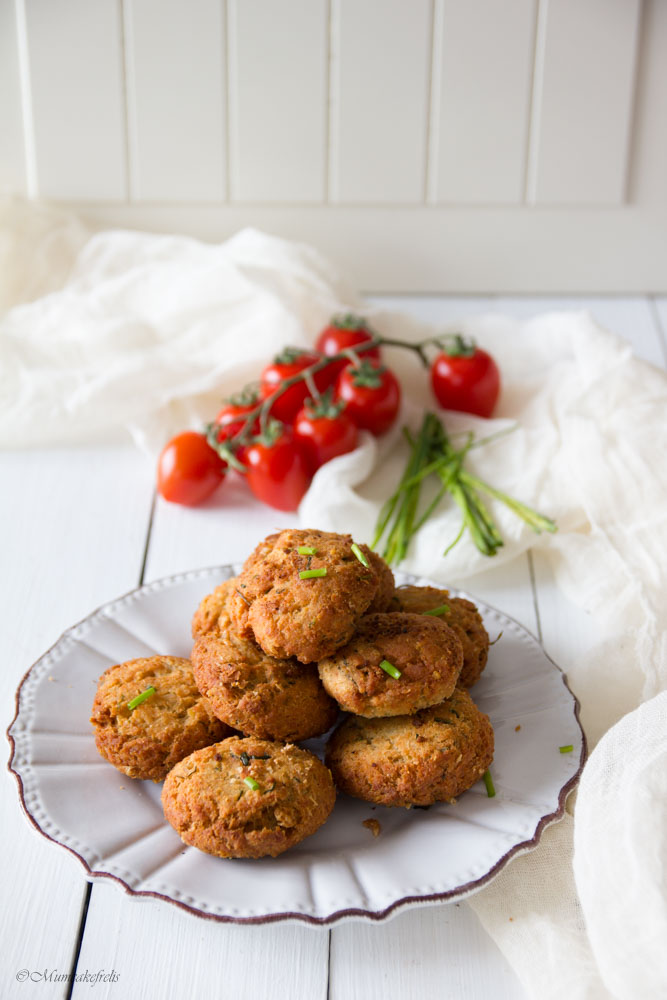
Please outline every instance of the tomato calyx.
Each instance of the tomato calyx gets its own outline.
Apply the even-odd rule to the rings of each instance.
[[[365,318],[352,313],[334,315],[331,319],[329,325],[338,329],[344,330],[365,331],[371,336],[375,336],[375,333]]]
[[[251,444],[260,444],[268,448],[272,448],[283,435],[285,430],[285,426],[283,422],[270,416],[263,427],[261,428],[260,433],[253,436],[249,439]]]
[[[238,407],[244,407],[255,406],[261,399],[259,383],[254,382],[247,385],[241,390],[223,399],[223,403]]]
[[[312,350],[303,348],[299,348],[291,346],[286,346],[282,351],[273,358],[273,365],[290,365],[305,355],[312,355]]]
[[[247,472],[246,467],[238,458],[236,454],[239,448],[246,443],[245,430],[235,437],[223,440],[219,439],[220,426],[215,422],[205,424],[205,435],[208,444],[229,466],[242,473]]]
[[[304,408],[310,420],[321,418],[334,419],[339,416],[345,408],[345,402],[342,400],[335,401],[333,397],[333,388],[332,386],[317,398],[310,398],[305,401]]]
[[[352,366],[348,369],[348,373],[355,386],[374,389],[379,388],[382,384],[382,376],[387,370],[386,366],[372,362],[366,359],[362,359],[357,365]]]
[[[457,333],[450,336],[444,337],[441,340],[442,349],[449,357],[472,357],[475,353],[477,349],[475,341],[471,339],[467,339],[462,335]]]

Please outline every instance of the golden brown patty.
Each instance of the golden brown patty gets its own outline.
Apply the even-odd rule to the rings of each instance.
[[[156,656],[132,660],[109,668],[100,678],[91,716],[97,749],[112,764],[130,778],[162,780],[174,764],[193,751],[218,741],[229,734],[230,728],[215,717],[210,707],[197,688],[190,660],[166,656]],[[127,705],[151,686],[155,688],[155,693],[131,710]]]
[[[232,737],[222,742],[195,752],[175,766],[167,777],[161,794],[165,817],[186,843],[208,853],[222,857],[253,858],[278,855],[316,831],[329,816],[335,801],[335,789],[329,770],[312,754],[297,747],[253,738]],[[253,788],[244,782],[246,778],[250,779]]]
[[[315,662],[332,653],[350,638],[358,621],[376,595],[379,585],[378,574],[371,564],[366,568],[352,552],[352,536],[312,530],[287,530],[262,542],[246,562],[229,602],[229,611],[239,633],[246,638],[253,637],[267,654],[282,659],[294,656],[303,663]],[[326,570],[325,576],[301,580],[300,571]],[[300,555],[298,547],[315,548],[315,555]],[[362,544],[361,549],[370,563],[372,552]]]
[[[338,788],[350,795],[370,802],[392,806],[428,805],[440,801],[451,801],[478,781],[493,760],[494,736],[488,717],[476,707],[465,689],[457,688],[448,700],[410,716],[376,719],[348,718],[333,734],[327,746],[326,760]]]
[[[395,597],[399,605],[398,610],[414,613],[423,613],[443,605],[447,605],[447,610],[439,617],[457,633],[463,649],[463,665],[458,683],[468,688],[474,685],[479,679],[488,659],[489,637],[477,608],[473,603],[463,598],[451,598],[448,590],[431,587],[404,586],[395,590]]]
[[[379,583],[377,592],[366,613],[383,613],[394,609],[393,605],[395,582],[392,570],[381,556],[371,550],[369,554],[369,560],[378,577]]]
[[[237,585],[237,578],[232,578],[223,582],[210,594],[203,599],[193,617],[191,625],[192,637],[196,639],[199,635],[203,635],[214,630],[226,631],[233,626],[228,607],[228,602]]]
[[[226,633],[216,630],[197,637],[191,654],[195,679],[200,690],[207,698],[215,715],[234,728],[252,736],[296,742],[324,733],[335,723],[338,712],[338,706],[326,693],[320,681],[316,666],[299,664],[295,659],[277,659],[266,655],[255,642],[241,638],[232,627]]]
[[[438,619],[420,615],[390,613],[364,616],[354,637],[332,656],[318,663],[320,676],[326,690],[344,710],[368,717],[410,714],[450,696],[456,684],[462,665],[461,644],[456,634]],[[384,660],[401,672],[397,680],[380,666]]]

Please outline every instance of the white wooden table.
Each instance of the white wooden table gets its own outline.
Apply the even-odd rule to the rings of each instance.
[[[410,910],[379,926],[356,921],[328,930],[296,925],[230,926],[199,919],[161,901],[132,899],[113,884],[88,882],[79,861],[32,830],[20,810],[15,781],[9,774],[2,784],[2,959],[0,997],[12,997],[179,998],[187,995],[259,1000],[333,1000],[466,997],[517,1000],[525,995],[518,979],[465,903]],[[63,630],[106,601],[150,580],[191,568],[241,560],[261,536],[294,520],[249,500],[245,493],[223,488],[209,505],[191,510],[155,501],[153,467],[129,445],[5,453],[0,456],[0,512],[2,699],[5,727],[13,716],[14,692],[24,672]],[[629,339],[638,356],[662,367],[667,360],[667,301],[648,297],[592,299],[392,298],[374,300],[440,323],[490,309],[521,317],[559,308],[589,308],[601,324]],[[505,568],[491,569],[466,584],[476,595],[519,620],[541,640],[549,653],[565,670],[596,636],[589,620],[558,593],[543,560],[529,556]],[[74,971],[116,973],[116,982],[69,984],[55,978]],[[31,974],[24,983],[16,979],[21,969]]]

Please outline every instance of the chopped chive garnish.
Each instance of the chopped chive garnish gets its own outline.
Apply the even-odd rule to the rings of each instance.
[[[298,554],[303,555],[316,555],[317,551],[315,548],[307,546],[299,546],[297,550]]]
[[[251,790],[255,791],[259,789],[259,785],[257,781],[251,777],[244,778],[244,782]]]
[[[573,745],[567,745],[559,747],[559,752],[562,754],[569,753],[573,751]]]
[[[353,543],[351,547],[352,551],[356,557],[362,564],[364,566],[368,568],[369,567],[369,563],[365,555],[356,543]]]
[[[157,692],[154,686],[151,686],[127,703],[127,707],[131,712],[138,706],[151,697]]]
[[[429,615],[434,616],[442,615],[450,610],[448,605],[444,604],[422,613],[425,615]]]
[[[311,570],[304,570],[299,572],[300,579],[306,579],[323,577],[327,575],[327,570],[325,567]]]
[[[489,770],[487,769],[484,774],[483,777],[488,797],[491,798],[496,795],[494,784]]]
[[[385,672],[395,679],[399,679],[401,676],[401,672],[392,664],[386,660],[381,660],[380,666]]]

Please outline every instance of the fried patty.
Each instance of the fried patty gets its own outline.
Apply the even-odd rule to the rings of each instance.
[[[314,664],[303,665],[294,659],[279,659],[266,655],[254,641],[241,638],[232,627],[225,634],[216,629],[198,637],[191,654],[195,679],[200,691],[205,695],[215,715],[229,725],[245,734],[263,738],[298,742],[324,733],[333,725],[338,714],[338,706],[325,692]]]
[[[100,678],[91,716],[97,749],[110,763],[131,778],[161,781],[176,763],[192,752],[224,738],[230,733],[230,728],[217,718],[197,687],[190,660],[166,656],[155,656],[133,660],[110,667]],[[150,687],[155,687],[155,693],[131,710],[127,705]]]
[[[315,832],[329,816],[335,801],[335,789],[330,772],[314,755],[297,747],[254,738],[232,737],[190,755],[171,770],[164,783],[162,801],[165,816],[184,842],[210,854],[226,858],[244,858],[275,857]],[[251,787],[243,779],[250,779]]]
[[[441,801],[451,802],[480,779],[493,760],[494,734],[488,717],[477,708],[464,688],[456,688],[452,696],[440,704],[422,710],[415,715],[375,719],[364,719],[350,716],[332,735],[327,747],[326,761],[332,772],[338,789],[354,797],[385,806],[425,806]]]
[[[395,582],[392,570],[381,556],[370,549],[369,554],[369,560],[378,577],[378,590],[366,613],[383,613],[392,610],[394,602]]]
[[[448,590],[431,587],[403,586],[395,590],[395,597],[400,611],[421,614],[446,604],[447,610],[439,617],[457,633],[463,649],[463,665],[458,683],[468,688],[474,685],[479,679],[488,660],[489,638],[480,615],[475,605],[467,599],[450,597]]]
[[[206,595],[195,612],[191,624],[191,630],[193,639],[215,630],[225,632],[232,627],[232,621],[228,607],[229,600],[237,585],[237,578],[234,577],[219,584],[211,594]]]
[[[377,594],[381,582],[372,562],[372,552],[364,545],[359,546],[369,564],[365,567],[352,550],[352,536],[312,530],[292,530],[266,538],[246,561],[229,602],[230,615],[239,634],[246,638],[254,638],[266,654],[281,659],[295,657],[302,663],[316,662],[331,654],[351,637],[359,620]],[[302,580],[300,572],[325,571],[323,575]],[[314,548],[315,554],[299,554],[298,547]]]
[[[459,677],[463,659],[460,641],[454,631],[437,618],[414,614],[392,613],[364,615],[353,638],[333,655],[318,664],[320,677],[326,690],[344,710],[367,717],[411,714],[451,695]],[[401,671],[397,680],[381,666],[382,661]]]

